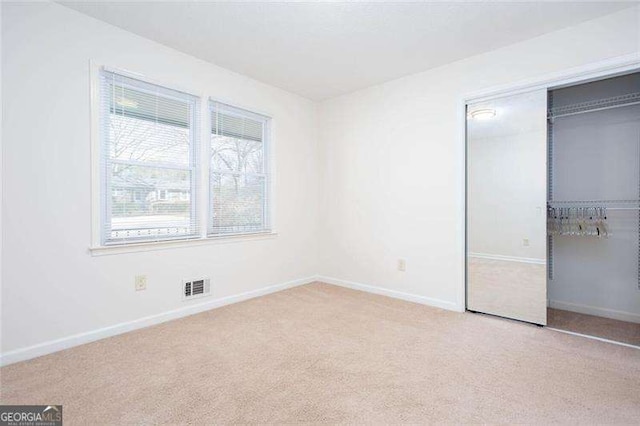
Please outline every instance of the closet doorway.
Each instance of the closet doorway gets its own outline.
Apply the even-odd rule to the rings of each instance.
[[[553,82],[515,93],[466,103],[466,304],[467,310],[543,325],[552,329],[640,347],[640,72],[628,72],[569,84]]]
[[[547,246],[549,311],[547,323],[550,327],[633,345],[640,346],[640,72],[552,90],[548,93],[548,149],[549,153]]]

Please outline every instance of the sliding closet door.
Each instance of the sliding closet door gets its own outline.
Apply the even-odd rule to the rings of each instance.
[[[547,98],[546,89],[468,105],[467,110],[467,309],[539,324],[546,324],[546,235],[547,129],[546,122]]]

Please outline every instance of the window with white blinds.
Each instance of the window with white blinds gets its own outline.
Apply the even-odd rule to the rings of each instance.
[[[269,135],[269,118],[265,116],[210,100],[211,123],[210,168],[209,234],[213,236],[264,232],[270,230],[269,204],[269,151],[268,147]]]
[[[101,106],[100,122],[101,130],[101,234],[104,245],[191,238],[199,237],[196,200],[198,191],[197,184],[197,158],[199,98],[191,95],[117,74],[103,69],[100,74]]]

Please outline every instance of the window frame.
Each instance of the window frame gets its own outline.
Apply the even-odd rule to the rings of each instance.
[[[89,59],[90,95],[90,115],[91,187],[91,236],[87,251],[93,256],[98,256],[171,249],[213,244],[237,243],[247,241],[256,241],[277,238],[279,233],[275,230],[275,219],[274,174],[275,166],[272,116],[252,108],[242,107],[226,99],[218,99],[201,90],[194,90],[163,81],[152,76],[153,72],[146,73],[134,72],[121,65],[110,66]],[[103,149],[101,117],[101,73],[102,69],[147,83],[195,96],[199,101],[199,116],[195,117],[199,124],[199,133],[195,136],[196,142],[194,148],[196,152],[192,187],[197,188],[197,192],[192,192],[195,199],[195,218],[198,222],[199,234],[191,237],[180,237],[165,239],[144,240],[125,243],[104,244],[102,238],[102,215],[105,207],[103,201],[102,161]],[[269,182],[266,195],[269,201],[266,212],[270,226],[269,231],[238,234],[209,235],[209,193],[211,130],[209,105],[211,101],[220,103],[268,118],[269,126],[265,134],[268,139],[268,153],[265,160],[265,170],[269,170]]]
[[[206,211],[207,215],[207,223],[206,232],[208,238],[221,238],[233,236],[243,236],[270,233],[274,232],[272,207],[273,201],[272,167],[271,128],[272,119],[269,115],[263,114],[244,108],[210,97],[207,102],[207,115],[208,121],[206,146],[207,154],[207,207]],[[264,225],[263,229],[244,232],[222,233],[214,233],[213,220],[213,202],[214,204],[212,178],[214,172],[211,168],[211,140],[213,133],[211,118],[216,104],[232,109],[227,114],[242,118],[246,117],[262,123],[262,129],[263,173],[253,173],[254,176],[260,176],[264,178],[264,196],[262,204],[263,217],[262,221]],[[236,173],[230,172],[216,172],[223,174],[233,175]]]
[[[143,243],[150,243],[174,240],[186,240],[200,237],[201,231],[198,226],[201,222],[198,212],[198,207],[201,199],[198,189],[199,185],[200,159],[200,135],[201,129],[199,121],[201,102],[200,96],[186,91],[180,90],[135,76],[105,67],[101,67],[98,74],[98,112],[100,163],[100,196],[101,202],[100,225],[100,246],[122,246]],[[188,165],[184,166],[159,162],[152,162],[146,163],[142,161],[114,159],[110,158],[110,146],[105,137],[105,127],[109,126],[112,118],[110,111],[106,111],[103,99],[102,86],[103,73],[110,73],[139,82],[143,85],[157,86],[158,88],[183,93],[192,100],[186,100],[190,105]],[[109,168],[114,164],[120,164],[166,170],[178,170],[188,172],[190,176],[190,191],[191,197],[189,209],[189,224],[191,232],[186,234],[147,237],[143,236],[136,236],[128,238],[110,238],[112,213],[112,174]],[[150,88],[139,86],[126,82],[121,85],[137,91],[154,94]],[[143,200],[139,190],[134,190],[133,197],[135,202]],[[166,98],[186,102],[181,98],[173,97],[167,93]]]

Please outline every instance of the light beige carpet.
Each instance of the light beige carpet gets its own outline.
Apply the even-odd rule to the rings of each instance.
[[[607,339],[614,341],[635,345],[640,347],[640,324],[615,320],[612,319],[549,308],[547,311],[547,325],[554,328]]]
[[[66,424],[255,423],[414,423],[437,422],[462,423],[638,423],[640,419],[640,350],[590,340],[524,324],[481,315],[456,313],[323,284],[315,283],[153,327],[2,368],[2,403],[39,404],[63,404]]]

